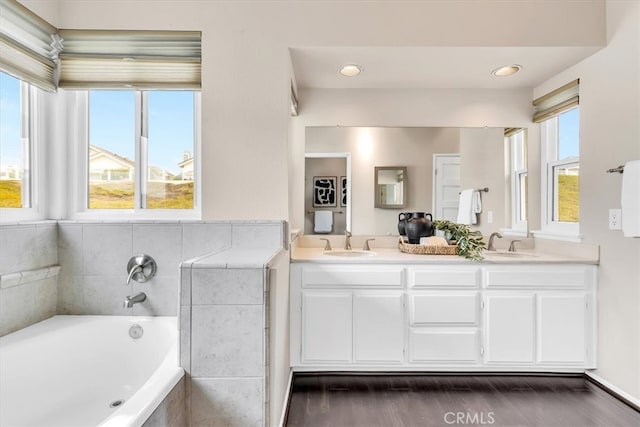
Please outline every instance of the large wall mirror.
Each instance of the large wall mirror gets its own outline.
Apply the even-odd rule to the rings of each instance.
[[[488,188],[489,192],[481,194],[483,211],[478,215],[478,224],[474,227],[487,234],[497,230],[512,227],[512,181],[511,177],[512,153],[509,137],[505,137],[505,128],[372,127],[307,127],[305,131],[305,156],[312,156],[318,153],[351,153],[350,202],[348,206],[332,208],[350,215],[352,233],[363,235],[397,235],[398,212],[417,211],[431,213],[435,219],[456,220],[460,193],[464,189]],[[371,196],[379,193],[375,177],[379,178],[378,187],[382,177],[391,181],[398,179],[398,169],[404,177],[402,207],[398,209],[383,208],[388,204],[380,198],[376,208]],[[316,176],[325,175],[322,170],[306,165],[305,182],[309,183]],[[305,215],[305,234],[314,234],[314,216],[307,211]],[[522,203],[523,209],[518,215],[526,220],[527,210],[536,209],[527,204],[526,187]],[[371,172],[389,167],[395,169],[394,176],[379,175]],[[329,176],[340,176],[339,172],[326,169]],[[339,227],[335,227],[330,234],[341,234]],[[526,172],[526,164],[520,165],[519,173]],[[392,197],[396,197],[399,187],[394,187]],[[335,221],[339,223],[341,214],[335,214]]]
[[[373,195],[375,208],[392,209],[398,209],[405,208],[407,203],[407,184],[408,186],[407,168],[398,166],[387,166],[383,167],[374,167],[374,193]]]

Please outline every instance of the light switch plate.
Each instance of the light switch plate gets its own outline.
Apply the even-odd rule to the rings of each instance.
[[[622,229],[621,218],[621,209],[609,209],[609,229],[612,230],[620,230]]]
[[[488,211],[487,214],[487,222],[488,224],[492,224],[493,222],[493,211]]]

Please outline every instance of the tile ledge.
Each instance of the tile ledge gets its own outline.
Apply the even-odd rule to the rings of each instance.
[[[50,266],[18,272],[1,274],[0,277],[0,288],[4,289],[40,280],[57,276],[61,269],[60,265],[52,265]]]

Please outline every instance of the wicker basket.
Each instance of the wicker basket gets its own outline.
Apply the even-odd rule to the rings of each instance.
[[[406,242],[400,237],[398,244],[399,251],[410,254],[429,255],[458,255],[458,249],[457,245],[439,246],[428,246],[416,244],[411,244]]]

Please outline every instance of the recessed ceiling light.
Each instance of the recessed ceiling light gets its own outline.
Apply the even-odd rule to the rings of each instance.
[[[349,65],[345,65],[339,69],[339,73],[344,76],[347,77],[354,77],[358,75],[363,71],[362,67],[359,66],[354,64],[347,64]]]
[[[508,65],[502,66],[492,71],[492,74],[498,77],[507,77],[515,74],[521,70],[522,66],[517,64],[511,64],[513,65]]]

